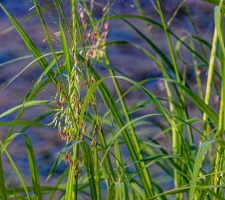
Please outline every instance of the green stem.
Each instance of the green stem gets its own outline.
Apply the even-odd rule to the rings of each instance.
[[[96,187],[97,196],[97,200],[101,200],[101,193],[100,178],[99,170],[98,159],[97,144],[97,138],[95,137],[93,142],[94,156],[95,160],[94,158],[95,173]]]
[[[127,122],[130,123],[131,121],[130,117],[128,113],[127,107],[126,105],[123,97],[118,83],[116,79],[116,78],[113,77],[112,79],[117,92],[119,98],[125,115]],[[138,154],[138,156],[140,160],[144,158],[139,145],[138,139],[133,126],[134,125],[130,124],[129,127],[130,130],[133,138],[136,150]],[[146,187],[149,189],[149,195],[154,196],[154,191],[150,176],[147,169],[146,168],[142,170],[144,174]],[[110,64],[107,55],[105,51],[105,56],[106,62],[109,66]],[[115,76],[114,72],[113,70],[109,70],[111,76]],[[140,162],[141,167],[144,167],[145,165],[145,163],[144,162]]]
[[[195,54],[192,54],[194,67],[195,71],[196,80],[198,88],[199,96],[203,101],[204,98],[202,90],[202,86],[200,76],[199,69],[197,65],[197,61],[196,56]],[[195,50],[195,48],[194,44],[193,39],[190,39],[191,48],[194,50]]]
[[[180,75],[178,69],[175,56],[170,38],[167,25],[166,24],[163,14],[161,6],[160,0],[157,0],[157,2],[159,13],[164,29],[168,44],[171,56],[171,57],[174,67],[175,74],[177,79],[178,83],[181,83]],[[181,154],[180,142],[179,141],[178,133],[173,132],[173,150],[175,154]],[[186,104],[183,92],[181,88],[180,89],[180,96],[182,105],[185,111],[186,118],[188,118],[187,113]],[[180,174],[177,174],[176,170],[174,170],[175,175],[174,182],[176,188],[180,186]],[[190,126],[187,126],[188,131],[190,140],[191,145],[192,144],[194,143],[193,138],[192,132]],[[178,200],[182,198],[182,196],[178,194],[176,194],[176,199]],[[177,161],[178,166],[179,165],[179,161]]]
[[[221,141],[223,139],[224,127],[224,118],[225,110],[224,112],[225,98],[225,68],[224,70],[225,64],[225,56],[223,50],[221,49],[225,47],[221,45],[221,43],[224,45],[223,29],[223,25],[222,14],[220,13],[219,19],[220,27],[222,34],[222,43],[220,40],[220,58],[221,68],[222,76],[221,95],[220,107],[219,118],[219,122],[218,126],[217,139]],[[220,181],[219,180],[219,176],[218,172],[219,172],[221,168],[221,164],[223,156],[224,149],[219,141],[217,144],[217,149],[215,163],[215,171],[214,184],[217,185],[221,185]],[[218,188],[214,188],[214,192],[218,194],[220,190]],[[224,2],[221,0],[220,4],[222,4]]]
[[[185,2],[185,0],[183,0],[183,5],[185,10],[187,14],[194,29],[194,31],[197,37],[200,38],[199,34],[196,27],[193,19],[187,6]],[[202,43],[200,40],[198,40],[201,50],[206,61],[208,60],[207,57],[207,56]],[[219,95],[219,94],[214,78],[212,82],[212,83],[217,95]],[[193,54],[193,58],[194,56],[196,54]]]
[[[176,61],[175,55],[173,49],[169,34],[167,25],[166,24],[163,14],[160,2],[160,0],[157,0],[158,10],[159,8],[159,14],[161,18],[161,19],[164,29],[168,44],[171,56],[171,57],[174,67],[175,74],[178,82],[182,84],[181,81],[179,72],[178,67]],[[184,113],[187,120],[189,118],[188,115],[186,104],[183,92],[183,91],[180,87],[180,96],[182,105],[184,109]],[[194,144],[194,141],[192,131],[190,126],[187,126],[190,142],[192,144]]]
[[[207,83],[206,87],[205,102],[208,106],[210,102],[211,93],[212,83],[213,78],[213,74],[215,62],[216,51],[217,41],[218,40],[217,31],[215,27],[214,31],[214,35],[213,39],[211,52],[209,65],[208,72]],[[206,136],[207,128],[207,122],[206,122],[208,118],[207,114],[204,111],[203,116],[203,129],[202,131],[203,135],[201,138],[199,147],[205,140],[205,138],[204,136]]]
[[[72,43],[73,43],[73,38],[70,30],[69,25],[68,23],[64,12],[60,1],[58,0],[58,4],[61,12],[62,14],[67,28],[67,32],[69,33]],[[73,11],[74,6],[72,2],[72,17],[74,12]],[[77,37],[74,37],[75,40]],[[74,23],[73,26],[74,28]],[[71,0],[73,1],[75,0]]]
[[[117,138],[115,140],[115,144],[114,146],[115,150],[115,154],[118,160],[116,160],[117,169],[118,177],[118,181],[121,182],[122,178],[121,174],[120,171],[121,173],[120,166],[121,168],[120,163],[121,163],[123,170],[124,171],[123,165],[123,161],[121,155],[119,146]],[[112,126],[113,136],[114,138],[116,134],[115,133],[114,125],[113,123],[113,119],[112,115],[110,115]]]
[[[71,167],[73,168],[69,170],[69,173],[67,182],[65,198],[66,199],[76,200],[77,198],[77,185],[78,177],[75,177],[75,173],[74,173],[76,169],[77,165],[76,163],[78,156],[79,148],[78,150],[79,146],[77,145],[76,144],[73,148],[73,155],[72,160],[75,164]]]
[[[53,54],[54,58],[56,62],[57,68],[61,77],[63,84],[63,89],[65,92],[67,98],[68,104],[69,108],[70,106],[71,111],[73,110],[71,106],[70,100],[67,89],[65,83],[62,73],[60,69],[57,57],[53,46],[51,38],[47,29],[47,27],[41,13],[41,11],[39,7],[39,5],[38,5],[36,0],[34,0],[34,4],[37,10],[37,12],[42,23],[42,25],[44,29],[45,33],[47,37],[48,42]],[[72,112],[72,117],[74,122],[74,126],[76,126],[76,122],[74,112]],[[61,87],[61,83],[59,81],[59,83]],[[59,9],[56,6],[57,10]]]
[[[83,39],[79,22],[76,11],[76,9],[74,9],[74,16],[77,22],[77,27],[79,32],[81,44],[82,44],[83,52],[84,54],[85,64],[87,71],[88,81],[87,88],[89,88],[89,85],[91,81],[90,72],[89,66],[86,59],[85,60],[86,56],[85,45]],[[97,118],[97,111],[95,99],[94,95],[92,94],[91,98],[91,102],[93,106],[93,109],[95,114],[96,120]],[[115,176],[113,170],[113,169],[109,154],[108,156],[107,154],[107,159],[109,163],[110,168],[113,180],[115,180]],[[96,165],[98,165],[98,161],[97,146],[95,147],[94,145],[94,151],[96,151],[96,154],[94,152],[94,161]],[[103,146],[107,148],[107,147],[104,136],[101,133],[100,135],[100,142],[101,142]],[[87,6],[85,2],[83,1],[86,11],[90,14]],[[100,180],[97,184],[96,182],[96,189],[100,188]],[[98,171],[96,171],[96,178],[101,176],[98,173]],[[105,168],[107,168],[106,164],[104,164],[106,173],[108,174],[107,171],[109,171]],[[100,126],[100,122],[98,122],[99,127]],[[82,70],[83,74],[84,74],[84,70],[83,72]],[[81,69],[83,70],[83,68]],[[97,154],[97,156],[95,155]]]
[[[219,122],[218,127],[217,138],[218,140],[222,140],[223,133],[224,117],[224,96],[223,89],[224,85],[222,85],[221,94],[220,113],[219,111]],[[218,141],[217,146],[217,150],[215,162],[215,174],[214,181],[213,181],[215,186],[216,185],[220,184],[219,181],[219,175],[218,173],[220,169],[220,164],[222,160],[223,155],[223,151],[224,151],[220,143]],[[217,193],[218,188],[214,188],[214,192]],[[224,77],[223,78],[224,80]]]
[[[78,190],[77,192],[78,184],[78,174],[74,182],[71,182],[72,186],[72,200],[76,200],[77,198],[77,194]],[[78,160],[77,159],[79,155],[79,145],[75,145],[73,149],[74,159],[74,160]],[[76,168],[76,165],[73,167]]]
[[[0,199],[4,200],[8,200],[9,199],[6,192],[5,182],[4,178],[4,174],[2,162],[1,155],[0,157],[0,178],[1,182],[0,191]]]
[[[197,37],[200,38],[197,30],[193,19],[187,6],[185,2],[185,0],[183,0],[183,5],[186,12],[192,25],[194,29],[194,31]],[[205,50],[204,49],[201,41],[199,41],[199,43],[200,47],[205,59],[207,60],[207,56]]]
[[[143,9],[141,4],[139,0],[134,0],[134,2],[140,15],[144,17],[146,17],[145,12]],[[155,44],[155,38],[153,32],[152,33],[151,28],[148,32],[151,40],[154,41]],[[148,29],[149,23],[145,21],[145,24]]]
[[[94,23],[93,19],[89,10],[85,1],[82,0],[83,3],[87,13],[94,29],[96,33],[97,37],[98,38],[99,38],[99,34],[97,29]],[[112,175],[113,181],[115,181],[115,177],[113,168],[112,164],[109,153],[107,156],[107,160],[109,164],[110,170]],[[103,146],[107,148],[107,145],[105,141],[104,135],[101,132],[99,136],[101,138],[99,139],[103,142]],[[97,113],[97,109],[95,107],[96,107],[94,103],[94,110],[96,116]],[[100,127],[100,124],[99,125]]]
[[[165,86],[167,93],[169,101],[169,105],[170,109],[172,115],[175,116],[175,107],[173,103],[174,99],[171,89],[167,81],[165,81]],[[144,17],[146,17],[145,13],[139,0],[134,0],[134,2],[140,15]],[[172,129],[172,133],[173,149],[177,148],[174,145],[178,139],[177,136],[176,131],[173,126]],[[156,44],[155,38],[154,35],[151,30],[149,30],[149,34],[152,41]],[[174,176],[175,176],[174,180],[176,180],[178,179],[178,174],[176,170],[174,170]],[[161,62],[157,62],[161,70],[162,69],[163,69],[162,62],[162,60]],[[164,70],[162,70],[164,77],[166,77],[170,78],[164,71]],[[149,23],[145,21],[145,24],[148,29]],[[157,53],[158,60],[161,60],[161,58],[160,58]],[[177,181],[176,181],[175,185],[178,185]],[[157,7],[155,7],[155,8],[158,13]]]

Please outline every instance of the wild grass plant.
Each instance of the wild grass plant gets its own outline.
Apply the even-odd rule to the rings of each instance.
[[[0,126],[11,126],[5,140],[1,141],[0,162],[0,199],[57,199],[56,195],[60,194],[59,199],[121,199],[174,199],[178,200],[187,199],[203,200],[208,199],[224,199],[224,174],[225,170],[224,153],[225,144],[224,140],[225,70],[225,54],[223,30],[223,16],[225,9],[223,1],[206,0],[215,5],[214,16],[215,27],[211,45],[200,36],[185,0],[182,0],[167,23],[160,0],[149,1],[158,17],[159,22],[148,17],[139,0],[134,0],[133,8],[137,9],[139,15],[118,15],[113,9],[114,1],[106,1],[103,5],[97,1],[73,0],[69,1],[53,0],[52,4],[41,7],[37,1],[33,0],[35,11],[22,21],[25,21],[34,16],[38,16],[46,38],[43,42],[48,43],[50,51],[46,55],[40,52],[18,22],[6,9],[1,2],[0,6],[20,35],[35,59],[1,89],[7,90],[7,86],[33,63],[37,63],[44,70],[23,100],[22,104],[12,108],[0,114],[0,119],[18,110],[19,113],[14,121],[6,122],[0,122]],[[28,128],[33,126],[52,126],[58,131],[58,135],[65,143],[46,179],[49,180],[60,163],[64,161],[67,165],[63,174],[59,177],[55,187],[41,185],[33,147],[28,135],[22,133]],[[130,45],[138,49],[158,66],[162,73],[163,77],[142,80],[138,83],[119,70],[111,66],[107,51],[111,46],[121,44]],[[28,186],[17,167],[7,151],[14,139],[19,136],[24,137],[28,156],[32,185]],[[114,19],[123,21],[125,25],[131,28],[152,50],[151,52],[144,47],[128,41],[107,41],[110,21]],[[181,7],[185,10],[196,35],[188,35],[182,38],[178,37],[169,27]],[[46,24],[43,14],[49,7],[55,7],[59,18],[53,18],[58,29],[54,34],[60,41],[60,51],[56,50],[56,43]],[[5,153],[21,183],[21,187],[6,186],[7,177],[4,171],[1,155]],[[32,121],[20,121],[22,116],[29,106],[50,105],[51,112],[45,113]],[[162,80],[165,86],[167,98],[163,99],[158,98],[143,85],[154,80]],[[197,94],[187,83],[185,73],[181,73],[178,62],[188,66],[192,65],[198,89]],[[140,89],[148,98],[147,102],[137,102],[133,105],[127,105],[124,99],[126,94]],[[165,33],[166,46],[170,49],[168,56],[158,45],[154,35],[149,26],[155,26]],[[163,131],[153,138],[149,132],[137,131],[137,126],[147,119]],[[153,172],[149,170],[149,166],[157,166],[173,184],[173,189],[166,190],[162,180],[159,184]],[[55,88],[54,99],[38,100],[38,93],[48,84],[52,84]],[[190,118],[187,100],[192,102],[202,113],[202,118]],[[158,111],[134,118],[131,114],[148,106],[155,107]],[[212,98],[212,89],[218,94],[219,112],[214,111],[209,105]],[[128,20],[135,19],[144,23],[149,32],[147,36]],[[199,71],[203,65],[207,67],[207,83],[203,86]],[[134,85],[123,94],[118,80],[124,80]],[[100,65],[110,71],[110,77],[100,77],[96,65]],[[111,79],[118,96],[117,100],[104,82]],[[181,47],[186,49],[192,58],[191,64],[186,62],[182,56]],[[39,122],[43,116],[47,116],[54,113],[54,117],[50,124],[43,124]],[[102,17],[98,19],[93,18],[92,12],[95,7],[101,7]],[[165,135],[167,139],[166,147],[157,139]],[[66,4],[70,6],[72,12],[66,13],[62,7]],[[201,137],[200,141],[194,140],[193,132]],[[24,126],[18,133],[14,131],[16,126]],[[99,105],[100,101],[107,108],[105,112]],[[123,151],[124,147],[130,153],[126,158]],[[198,130],[194,124],[201,123],[202,129]],[[210,56],[206,52],[206,48],[210,49]],[[50,61],[45,60],[47,56],[51,57]],[[9,32],[12,27],[4,31]],[[208,168],[204,167],[207,161]],[[218,65],[220,70],[214,67]],[[215,82],[215,76],[219,81]],[[176,44],[173,43],[175,37]]]

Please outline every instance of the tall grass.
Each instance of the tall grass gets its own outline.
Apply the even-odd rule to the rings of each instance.
[[[49,46],[50,52],[43,55],[22,28],[20,23],[6,10],[2,2],[0,6],[22,38],[35,59],[17,75],[1,90],[6,89],[9,84],[33,63],[37,62],[43,71],[21,104],[0,114],[0,119],[20,109],[15,121],[5,122],[0,122],[0,126],[11,126],[5,141],[1,141],[0,162],[0,199],[5,200],[10,198],[19,199],[44,199],[47,194],[49,199],[56,199],[56,194],[61,194],[60,199],[72,200],[89,198],[98,200],[103,199],[174,199],[178,200],[187,199],[225,199],[224,190],[224,174],[225,170],[224,157],[224,126],[225,82],[224,58],[225,54],[223,30],[223,1],[206,0],[216,5],[214,10],[215,28],[211,45],[200,36],[185,0],[181,1],[167,24],[165,19],[161,0],[152,1],[148,3],[154,8],[160,23],[148,17],[139,0],[134,0],[134,7],[140,15],[118,15],[113,9],[113,2],[107,1],[104,5],[92,0],[90,2],[73,0],[67,2],[59,0],[53,0],[52,4],[41,8],[37,0],[33,0],[36,11],[24,19],[21,23],[36,15],[38,16],[46,37],[45,41]],[[66,144],[59,154],[46,179],[49,180],[60,163],[64,160],[68,166],[54,187],[40,185],[38,170],[31,141],[24,131],[33,126],[51,126],[58,130],[58,134]],[[162,78],[145,79],[138,83],[119,70],[112,66],[108,57],[107,49],[119,44],[124,44],[135,47],[157,64],[162,73]],[[16,136],[24,136],[28,156],[32,185],[28,187],[7,151],[8,146]],[[134,30],[138,37],[151,47],[152,52],[135,43],[127,41],[107,41],[110,30],[108,25],[112,19],[122,20],[126,26]],[[185,10],[196,35],[188,35],[180,39],[169,27],[181,7]],[[61,42],[61,51],[56,51],[56,46],[42,13],[50,7],[55,7],[59,17],[54,20],[59,31],[57,34]],[[129,19],[137,19],[147,27],[153,25],[165,33],[165,44],[169,49],[169,56],[158,45],[153,32],[149,29],[149,37],[129,21]],[[7,177],[4,171],[1,155],[5,153],[21,183],[21,187],[6,187]],[[24,121],[20,120],[27,107],[47,104],[51,110],[42,114],[31,121]],[[161,80],[165,84],[167,99],[158,98],[142,85],[153,80]],[[188,66],[194,66],[193,70],[198,88],[198,94],[188,85],[185,74],[180,72],[179,61]],[[145,101],[137,102],[133,105],[127,105],[123,97],[137,88],[149,98]],[[145,123],[147,119],[158,128],[163,131],[154,138],[148,133],[140,133],[136,126]],[[168,190],[164,188],[163,183],[157,183],[158,177],[154,176],[154,172],[148,169],[153,165],[160,169],[164,177],[168,177],[169,181],[173,182],[173,188]],[[48,84],[53,84],[55,88],[54,100],[37,100],[38,93]],[[202,114],[202,119],[190,118],[190,113],[187,102],[189,98]],[[199,60],[207,67],[208,75],[205,92],[199,72]],[[219,96],[220,109],[218,114],[210,106],[213,88]],[[137,117],[131,117],[131,114],[148,106],[156,108],[157,112]],[[181,46],[185,48],[193,59],[189,65],[181,56]],[[106,79],[112,79],[118,98],[116,99],[105,83]],[[130,89],[123,93],[118,80],[127,81],[133,85]],[[109,70],[110,77],[101,77],[98,72],[97,64]],[[38,122],[44,117],[54,113],[54,120],[48,125]],[[97,20],[93,17],[92,13],[96,6],[102,9],[102,18]],[[167,139],[166,147],[156,139],[165,135]],[[65,13],[63,8],[65,4],[69,4],[72,13]],[[100,100],[107,109],[105,113],[99,107]],[[194,141],[194,132],[201,137],[200,141]],[[210,59],[207,58],[206,47],[211,49]],[[221,69],[219,73],[214,69],[217,61]],[[202,123],[202,130],[196,129],[196,122]],[[129,151],[129,157],[125,156],[123,152],[124,147]],[[214,79],[215,75],[220,79],[219,88]],[[28,58],[25,56],[0,65]],[[24,126],[16,133],[15,126]],[[47,62],[45,57],[51,55],[51,61]],[[176,38],[176,47],[173,43],[171,38]],[[14,29],[10,28],[1,33],[6,33]],[[206,159],[208,168],[204,168]],[[162,102],[167,100],[168,106]],[[216,50],[219,42],[219,52]],[[63,58],[63,65],[59,64]]]

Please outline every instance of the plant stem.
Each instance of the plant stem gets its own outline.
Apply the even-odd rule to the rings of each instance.
[[[86,58],[85,44],[84,43],[83,39],[79,22],[76,11],[74,8],[75,17],[77,21],[77,26],[79,33],[84,55],[84,58]],[[95,115],[96,119],[98,118],[97,114],[97,110],[95,98],[93,94],[92,94],[91,98],[91,102],[93,106],[93,108]],[[111,160],[109,155],[107,155],[107,159],[109,164],[109,166],[112,176],[112,180],[115,181],[115,177]],[[85,67],[86,65],[88,79],[87,83],[87,89],[89,88],[89,84],[91,80],[89,66],[86,59],[85,60]],[[97,168],[98,162],[98,158],[97,145],[95,145],[93,146],[94,150],[94,161]],[[106,145],[105,139],[103,134],[99,132],[100,143],[106,148],[107,148],[107,143]],[[96,175],[96,179],[98,179],[100,177],[99,172],[99,170],[95,170]],[[99,180],[96,185],[96,188],[98,191],[99,187],[101,192],[100,182]],[[108,176],[108,171],[106,162],[104,162],[105,171]],[[85,2],[83,1],[86,10],[89,14],[89,12],[88,8]],[[97,120],[96,120],[99,127],[101,126],[100,122]],[[102,150],[102,152],[105,152],[105,150]],[[102,196],[98,197],[101,198],[101,197]],[[84,75],[84,70],[83,73]],[[108,182],[107,184],[109,184]]]
[[[168,100],[169,98],[169,103],[170,111],[173,116],[175,116],[175,107],[173,103],[174,99],[171,89],[167,81],[165,81],[165,87],[167,92]],[[178,152],[177,145],[175,145],[177,141],[177,135],[176,131],[174,127],[172,127],[172,142],[173,148],[175,152]],[[138,11],[141,16],[146,17],[145,13],[139,0],[134,0],[136,6]],[[177,185],[177,186],[179,185],[178,180],[178,174],[177,170],[174,170],[174,174],[175,186]],[[154,35],[150,29],[149,31],[149,35],[152,41],[156,44],[155,38]],[[163,66],[162,61],[160,62],[161,61],[157,62],[161,70],[162,68],[163,70]],[[162,72],[164,77],[168,77],[168,73],[167,75],[162,69]],[[145,22],[146,27],[147,29],[149,25],[148,22]],[[157,53],[158,60],[161,60]],[[155,7],[155,8],[158,13],[157,7]]]
[[[4,176],[4,172],[2,163],[2,159],[0,155],[0,178],[1,182],[0,191],[0,199],[4,200],[8,200],[9,199],[7,195],[5,184]]]
[[[63,16],[63,18],[65,22],[67,29],[68,34],[69,32],[70,38],[71,40],[74,45],[74,42],[73,37],[71,33],[70,28],[68,24],[68,21],[67,20],[61,4],[60,0],[58,0],[58,4],[61,12]],[[74,13],[73,9],[74,7],[74,2],[70,2],[72,3],[72,20],[74,17],[73,18]],[[76,26],[76,20],[74,25],[74,19],[73,22],[73,28],[75,24]],[[76,41],[77,36],[76,38],[76,33],[74,36],[75,36],[74,38]],[[76,6],[76,1],[75,4]],[[71,0],[73,1],[75,0]]]
[[[213,74],[215,62],[216,51],[217,41],[218,40],[217,31],[215,27],[214,31],[214,35],[213,39],[211,52],[209,65],[208,72],[207,82],[206,89],[205,98],[205,102],[208,106],[210,102],[211,90],[212,86]],[[204,111],[203,116],[203,129],[202,131],[203,135],[201,138],[199,146],[205,141],[205,137],[204,136],[206,136],[207,126],[207,122],[205,122],[208,118],[207,114]]]
[[[177,79],[178,83],[181,83],[180,75],[178,69],[175,56],[173,49],[168,31],[168,28],[165,21],[162,10],[160,0],[157,0],[157,2],[159,13],[164,29],[168,44],[172,61],[173,62],[175,74]],[[181,151],[179,139],[177,132],[173,132],[173,150],[174,154],[181,154]],[[180,96],[182,105],[185,111],[186,118],[188,118],[188,117],[184,95],[182,89],[180,89]],[[180,174],[177,173],[177,170],[174,170],[175,177],[174,179],[174,183],[176,188],[180,186],[180,178],[181,178]],[[190,140],[191,145],[192,144],[194,143],[193,138],[192,132],[190,126],[187,126],[188,131]],[[176,194],[176,199],[178,200],[182,198],[182,195],[178,194]],[[178,160],[177,162],[176,162],[180,167],[180,163]]]
[[[219,142],[217,142],[217,149],[215,163],[215,170],[214,185],[221,185],[220,181],[219,180],[219,176],[218,172],[220,171],[222,159],[223,157],[224,149],[221,144],[222,139],[223,141],[224,125],[224,118],[225,110],[224,112],[225,96],[225,68],[224,70],[225,64],[225,57],[223,49],[224,47],[223,27],[223,24],[222,15],[220,11],[219,16],[219,20],[222,38],[222,41],[220,41],[220,59],[222,76],[221,95],[220,107],[219,116],[219,120],[217,136],[217,140],[221,141]],[[214,188],[214,192],[217,193],[218,193],[219,189],[218,188]],[[220,3],[221,6],[223,2],[223,1],[221,0]]]
[[[143,170],[143,177],[141,178],[143,182],[143,186],[148,197],[154,196],[154,192],[150,177],[147,169],[145,167]],[[113,80],[113,81],[116,88],[118,94],[121,99],[121,103],[126,117],[129,123],[130,119],[126,106],[124,101],[118,84],[116,79],[114,77]],[[136,135],[134,129],[132,125],[129,126],[129,127],[131,131],[135,145],[136,151],[139,154],[137,155],[139,159],[143,159],[143,157],[140,151],[140,149]],[[99,36],[98,32],[91,15],[85,1],[83,0],[82,1],[89,17],[91,21],[93,27],[96,33],[97,37],[99,37]],[[108,64],[110,64],[106,53],[104,53],[107,65]],[[140,164],[141,167],[144,167],[146,163],[142,162]],[[110,73],[113,77],[115,73],[111,70],[110,69]]]
[[[198,88],[199,97],[203,100],[204,98],[202,90],[202,86],[200,76],[199,69],[197,65],[197,61],[196,56],[195,54],[192,54],[194,67],[195,71],[196,80]],[[192,38],[191,37],[190,41],[192,49],[195,50],[194,42]]]
[[[118,83],[116,79],[117,78],[112,77],[113,82],[117,92],[119,98],[125,115],[127,122],[130,123],[131,121],[130,117],[128,113],[127,107],[126,105],[123,97]],[[134,128],[132,124],[129,125],[129,126],[134,142],[136,150],[138,154],[138,156],[140,160],[144,158],[139,145],[138,139],[135,132]],[[154,191],[150,176],[147,169],[145,168],[143,171],[145,179],[146,184],[150,191],[150,195],[154,196]],[[106,62],[109,66],[110,64],[107,55],[105,51],[105,56]],[[115,76],[114,72],[113,70],[109,70],[111,76]],[[145,165],[145,163],[144,162],[140,162],[141,167],[144,167]]]
[[[221,141],[222,139],[224,128],[223,129],[224,123],[224,95],[223,91],[224,85],[222,85],[221,94],[220,112],[219,113],[219,122],[218,126],[217,139]],[[218,185],[219,183],[219,175],[218,173],[220,169],[220,164],[222,160],[223,154],[224,149],[222,147],[220,143],[218,141],[217,145],[217,149],[215,163],[215,170],[214,185]],[[218,188],[214,188],[214,192],[217,193]],[[224,68],[224,64],[223,62],[223,66]],[[222,68],[222,65],[221,66]]]
[[[73,181],[72,179],[71,183],[72,187],[72,200],[76,200],[77,199],[77,195],[78,189],[77,191],[78,185],[78,173],[77,176],[74,182]],[[79,145],[76,144],[73,148],[74,160],[73,162],[76,161],[79,155]],[[77,166],[75,165],[72,167],[76,169]],[[72,173],[74,172],[73,170],[75,169],[72,169]]]
[[[97,196],[97,200],[101,200],[101,193],[100,180],[99,167],[98,163],[98,159],[97,144],[97,139],[95,136],[93,144],[94,154],[94,160],[95,172],[96,188]]]

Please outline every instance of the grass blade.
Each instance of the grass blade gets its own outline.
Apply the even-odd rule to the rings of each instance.
[[[7,200],[9,199],[7,195],[6,187],[5,186],[4,173],[2,163],[1,154],[0,157],[0,196],[2,200]]]
[[[203,143],[200,147],[197,153],[194,166],[193,171],[191,183],[189,195],[189,200],[192,200],[194,196],[195,186],[196,188],[196,183],[199,171],[200,166],[202,161],[202,159],[207,150],[213,142],[216,142],[214,141],[207,141]]]
[[[6,111],[1,114],[0,113],[0,118],[1,118],[14,112],[19,109],[24,108],[30,107],[32,106],[45,104],[50,103],[54,103],[57,101],[45,100],[39,100],[41,101],[37,100],[32,100],[34,101],[29,101],[24,104],[19,105],[12,108]]]

